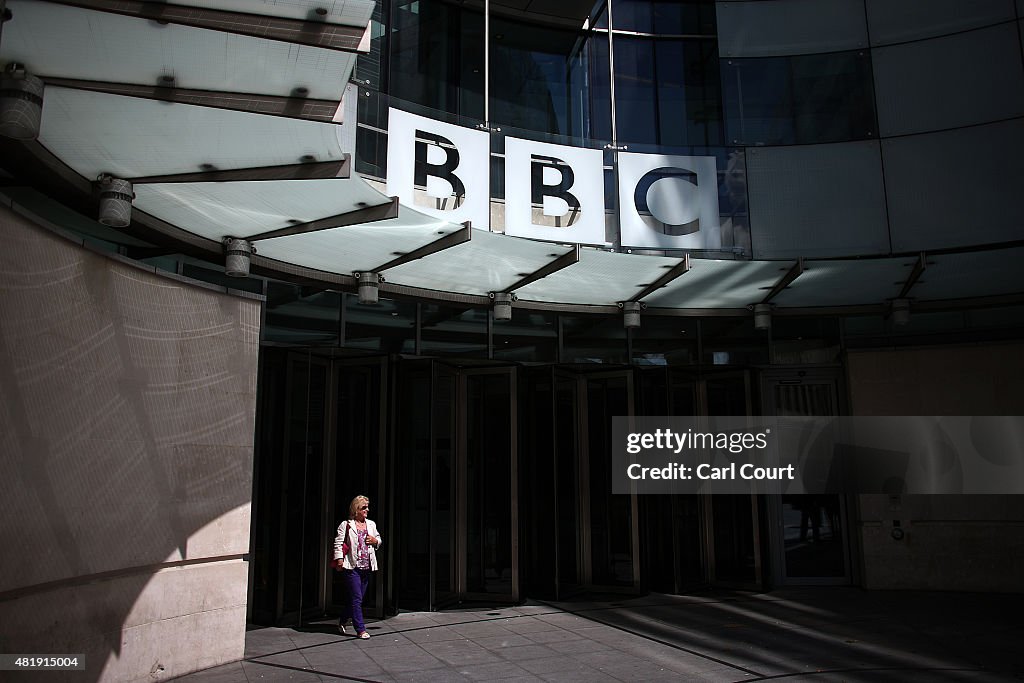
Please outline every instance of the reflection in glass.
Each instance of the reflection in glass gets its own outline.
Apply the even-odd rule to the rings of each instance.
[[[624,363],[626,355],[626,334],[620,316],[579,315],[575,316],[563,315],[562,322],[564,346],[562,362],[579,363]]]
[[[421,307],[421,341],[420,354],[425,355],[450,355],[487,357],[487,309],[424,303]]]
[[[264,340],[285,343],[325,345],[336,345],[338,341],[341,294],[288,283],[268,281],[265,310]]]
[[[709,40],[656,39],[616,35],[614,39],[615,50],[617,139],[621,142],[655,144],[666,146],[715,146],[723,144],[723,131],[721,109],[721,90],[716,42]]]
[[[632,363],[639,366],[660,366],[690,365],[698,363],[698,325],[696,320],[687,318],[645,316],[639,329],[632,330]],[[650,415],[667,414],[646,412]]]
[[[392,6],[390,32],[390,95],[435,109],[481,120],[484,114],[483,97],[484,38],[482,13],[437,0],[395,0]]]
[[[494,359],[511,360],[525,362],[553,362],[557,360],[557,314],[513,307],[511,321],[496,321],[493,326]]]
[[[490,117],[494,123],[579,138],[587,136],[589,119],[588,87],[589,41],[594,39],[594,34],[581,31],[524,24],[495,17],[491,20],[490,95]]]
[[[409,354],[415,353],[416,304],[412,302],[382,299],[376,304],[359,304],[356,295],[345,294],[345,314],[344,347],[351,348]]]
[[[842,577],[845,573],[843,528],[840,496],[832,494],[814,495],[781,495],[781,507],[785,573],[786,577]],[[830,416],[838,414],[836,387],[832,381],[809,381],[787,384],[774,384],[773,405],[778,416]],[[784,429],[779,436],[784,439],[787,435]]]

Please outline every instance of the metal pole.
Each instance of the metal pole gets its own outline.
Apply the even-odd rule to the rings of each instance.
[[[608,0],[607,4],[608,20],[609,78],[610,93],[611,133],[611,143],[613,147],[617,147],[618,143],[617,137],[615,83],[613,29],[612,0]]]
[[[484,46],[485,50],[484,59],[484,120],[485,126],[489,127],[490,123],[489,116],[489,83],[490,77],[489,68],[490,36],[490,13],[489,8],[490,4],[489,0],[485,0],[484,5],[485,16],[484,19]]]

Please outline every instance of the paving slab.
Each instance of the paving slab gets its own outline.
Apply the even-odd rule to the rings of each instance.
[[[762,594],[722,591],[686,596],[651,594],[634,598],[620,596],[430,613],[405,613],[368,624],[369,641],[337,634],[334,620],[326,617],[296,628],[249,627],[244,660],[178,678],[187,683],[252,683],[256,681],[357,681],[377,683],[500,681],[512,682],[689,681],[727,683],[773,678],[818,681],[961,681],[1024,680],[1020,643],[1024,641],[1024,596],[906,591],[875,592],[845,587],[786,588]]]

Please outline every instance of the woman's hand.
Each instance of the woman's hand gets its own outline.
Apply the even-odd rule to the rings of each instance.
[[[367,535],[366,542],[371,545],[375,546],[379,545],[379,541],[376,536]]]

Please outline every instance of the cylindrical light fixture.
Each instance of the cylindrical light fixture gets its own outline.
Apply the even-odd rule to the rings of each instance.
[[[493,301],[493,315],[495,321],[507,321],[512,319],[512,303],[517,299],[513,293],[499,292],[491,292],[489,295]]]
[[[772,304],[761,303],[753,306],[754,316],[754,327],[758,330],[769,330],[771,327],[772,311]]]
[[[225,272],[228,276],[235,277],[248,277],[250,272],[251,256],[256,250],[254,246],[248,241],[244,239],[231,237],[224,238],[225,254]]]
[[[358,283],[358,301],[362,304],[377,304],[379,300],[379,283],[384,280],[382,275],[372,272],[356,272],[355,277]]]
[[[628,301],[620,303],[623,313],[623,324],[625,328],[639,328],[641,325],[640,317],[642,306],[641,302],[633,301]]]
[[[120,179],[104,174],[99,177],[99,200],[98,221],[105,225],[120,228],[127,227],[131,222],[132,203],[134,196],[132,185],[129,181]]]
[[[892,299],[891,308],[892,320],[894,324],[902,326],[909,323],[910,315],[910,299],[904,298]]]
[[[18,140],[31,140],[39,137],[44,89],[44,84],[42,80],[27,73],[23,65],[13,62],[8,64],[0,79],[0,135]]]

